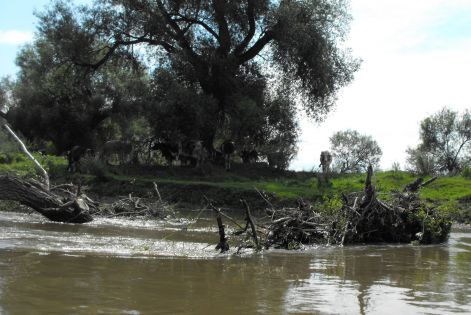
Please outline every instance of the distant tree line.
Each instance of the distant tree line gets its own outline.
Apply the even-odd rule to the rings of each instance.
[[[407,170],[420,175],[427,175],[438,174],[455,175],[464,171],[469,172],[471,165],[471,113],[467,110],[461,113],[445,107],[436,113],[424,119],[420,124],[420,143],[415,147],[407,149]],[[341,173],[364,172],[369,164],[378,168],[382,153],[381,149],[377,143],[371,136],[363,135],[354,130],[338,131],[330,137],[331,151],[334,157],[333,170]],[[396,161],[391,168],[396,171],[400,169],[400,165]]]

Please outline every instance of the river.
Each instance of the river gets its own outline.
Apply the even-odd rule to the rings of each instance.
[[[471,231],[454,229],[447,244],[428,246],[392,245],[329,247],[311,247],[295,252],[272,250],[261,253],[219,254],[213,249],[218,238],[213,219],[208,218],[200,220],[195,224],[187,226],[187,222],[167,222],[139,219],[98,219],[87,225],[52,224],[38,215],[0,212],[0,314],[261,314],[471,314]]]

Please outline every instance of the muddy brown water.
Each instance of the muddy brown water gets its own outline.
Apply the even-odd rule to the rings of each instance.
[[[312,247],[296,252],[272,250],[259,254],[252,253],[221,255],[213,250],[218,237],[212,219],[204,219],[186,229],[182,229],[188,222],[167,222],[133,219],[99,219],[87,225],[72,225],[51,223],[36,215],[0,212],[0,314],[402,314],[471,314],[471,230],[454,230],[447,244],[430,246],[390,245],[334,247]]]

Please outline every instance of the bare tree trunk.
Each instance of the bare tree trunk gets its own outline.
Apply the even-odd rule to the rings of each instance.
[[[32,179],[28,180],[8,175],[0,175],[0,200],[9,200],[16,201],[37,211],[47,218],[53,221],[72,223],[84,223],[92,221],[92,217],[89,213],[89,209],[87,197],[80,195],[80,188],[77,193],[71,200],[69,195],[67,200],[57,195],[50,191],[50,185],[48,173],[46,171],[28,150],[25,145],[6,123],[4,127],[19,144],[21,151],[33,162],[36,169],[43,179],[44,184],[38,182]]]
[[[27,149],[25,145],[6,123],[4,126],[5,128],[19,144],[20,146],[20,150],[31,160],[32,160],[36,169],[41,175],[42,176],[44,181],[44,185],[45,185],[47,190],[49,190],[49,186],[50,186],[49,182],[49,178],[48,174],[45,170],[29,151]]]
[[[60,197],[47,190],[40,184],[33,180],[27,180],[8,175],[0,175],[0,200],[9,200],[16,201],[37,211],[47,218],[53,221],[71,223],[84,223],[92,221],[92,217],[88,212],[89,209],[86,201],[79,196],[74,199],[67,202],[63,202]]]

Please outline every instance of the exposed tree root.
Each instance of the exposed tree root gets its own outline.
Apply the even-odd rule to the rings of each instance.
[[[276,209],[269,203],[270,208],[265,211],[267,216],[262,224],[256,224],[251,216],[248,204],[244,203],[246,210],[246,226],[235,232],[234,236],[239,237],[240,248],[253,247],[296,249],[305,244],[331,244],[336,245],[366,243],[408,243],[413,242],[423,244],[440,243],[446,241],[450,232],[451,222],[429,206],[419,198],[419,189],[433,182],[436,178],[431,179],[424,183],[421,178],[406,186],[402,192],[396,191],[391,192],[387,201],[378,199],[372,180],[373,170],[369,166],[364,191],[342,196],[343,205],[334,215],[328,215],[316,210],[309,204],[301,200],[297,208],[288,208]],[[252,231],[247,231],[250,224]],[[253,243],[247,242],[251,238]]]

